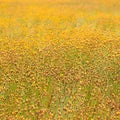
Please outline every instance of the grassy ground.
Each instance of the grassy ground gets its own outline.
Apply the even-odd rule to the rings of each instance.
[[[118,0],[43,0],[21,0],[1,0],[0,3],[0,120],[119,120],[120,118],[120,1]]]

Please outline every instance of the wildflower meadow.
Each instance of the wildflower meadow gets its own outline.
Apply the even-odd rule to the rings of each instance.
[[[0,0],[0,120],[120,120],[120,0]]]

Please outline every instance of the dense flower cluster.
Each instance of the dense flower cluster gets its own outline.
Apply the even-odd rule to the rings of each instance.
[[[119,120],[120,118],[120,12],[120,0],[0,0],[0,120]]]

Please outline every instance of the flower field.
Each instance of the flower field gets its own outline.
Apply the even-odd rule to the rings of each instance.
[[[0,120],[120,120],[120,1],[118,0],[0,0]]]

